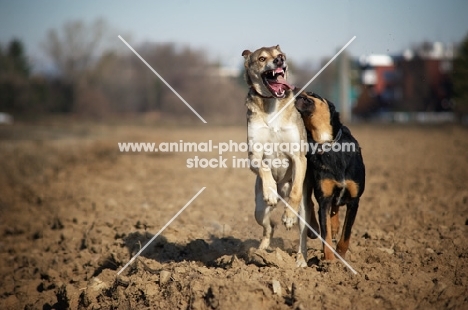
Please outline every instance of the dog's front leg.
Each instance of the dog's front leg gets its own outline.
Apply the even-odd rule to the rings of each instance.
[[[276,183],[273,177],[271,172],[271,168],[263,161],[263,153],[251,153],[249,157],[251,170],[257,174],[260,177],[262,185],[263,200],[265,201],[267,205],[272,206],[276,206],[278,200],[277,195],[269,188],[276,189]]]
[[[290,157],[293,165],[292,176],[292,185],[287,202],[297,214],[299,211],[300,205],[302,198],[303,188],[303,184],[305,176],[307,163],[305,156],[301,155],[295,155]],[[282,221],[287,229],[291,229],[297,221],[297,217],[292,210],[288,207],[286,207],[282,217]]]
[[[347,204],[346,215],[342,233],[340,240],[337,245],[337,252],[344,258],[349,246],[349,239],[350,241],[352,227],[354,223],[359,206],[359,197],[354,199],[349,203]]]
[[[257,223],[263,227],[263,236],[259,245],[259,249],[266,249],[269,247],[271,239],[272,239],[275,225],[271,220],[270,216],[272,211],[273,207],[268,205],[265,201],[263,195],[262,180],[258,175],[256,179],[255,190],[255,218]]]

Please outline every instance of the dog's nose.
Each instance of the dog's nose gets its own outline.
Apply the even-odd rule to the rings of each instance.
[[[273,63],[279,67],[283,65],[284,61],[283,57],[280,55],[278,55],[273,61]]]

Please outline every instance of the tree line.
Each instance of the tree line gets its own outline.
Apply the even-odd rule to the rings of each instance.
[[[67,22],[59,29],[50,29],[40,46],[53,64],[53,71],[46,74],[33,73],[32,65],[21,41],[14,39],[6,44],[0,44],[0,111],[16,115],[73,114],[86,117],[103,118],[112,114],[123,115],[153,112],[162,118],[166,116],[184,117],[196,119],[195,115],[173,94],[171,90],[130,51],[123,44],[105,21],[98,20],[88,24],[78,21]],[[231,123],[243,122],[245,118],[244,100],[247,89],[242,72],[235,76],[222,74],[222,66],[208,57],[206,51],[172,43],[146,43],[134,46],[141,56],[200,114],[215,121]],[[459,46],[458,52],[453,64],[453,83],[458,107],[468,111],[468,35]],[[333,62],[314,82],[309,88],[333,100],[336,95],[336,66]],[[290,67],[294,75],[294,83],[299,86],[305,84],[317,69],[313,69],[290,62]],[[360,83],[356,78],[350,77],[354,84]]]
[[[71,113],[88,117],[102,118],[112,114],[123,115],[150,112],[160,113],[162,117],[167,116],[192,116],[192,112],[173,94],[171,90],[132,53],[104,43],[109,40],[109,30],[106,23],[100,20],[90,24],[79,21],[68,22],[60,30],[53,29],[48,32],[42,44],[42,48],[53,63],[54,71],[47,74],[32,74],[31,65],[21,41],[14,39],[5,46],[0,45],[0,111],[15,114],[34,114]],[[237,122],[245,119],[245,108],[243,104],[246,92],[246,87],[241,75],[235,76],[223,76],[220,64],[207,58],[206,53],[202,50],[170,43],[146,43],[135,46],[141,56],[200,114],[224,122]],[[113,36],[113,41],[123,45],[117,37]]]

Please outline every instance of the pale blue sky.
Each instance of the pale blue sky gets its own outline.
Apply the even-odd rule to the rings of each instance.
[[[36,61],[42,57],[39,43],[43,40],[48,29],[61,27],[68,20],[92,21],[99,17],[103,18],[123,35],[131,36],[132,44],[146,41],[186,43],[193,47],[206,49],[211,57],[220,59],[224,64],[238,65],[242,62],[242,50],[280,44],[289,57],[299,62],[309,61],[315,62],[321,57],[333,54],[355,35],[357,39],[350,45],[348,51],[355,56],[372,53],[398,53],[412,44],[426,40],[448,43],[459,42],[468,32],[468,0],[437,0],[381,1],[361,0],[335,1],[280,1],[276,0],[262,1],[206,1],[202,0],[168,1],[112,1],[108,0],[86,1],[43,0],[39,1],[15,0],[0,0],[0,42],[4,43],[16,37],[24,41],[31,58]],[[116,36],[116,44],[123,49],[127,49]]]

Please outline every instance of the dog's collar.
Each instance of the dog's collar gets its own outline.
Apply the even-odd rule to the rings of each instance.
[[[252,87],[250,88],[252,92],[253,92],[259,96],[265,99],[270,99],[275,97],[273,96],[264,96],[258,92],[256,91],[254,87]]]
[[[325,143],[333,143],[338,142],[342,135],[342,128],[340,128],[337,133],[334,139],[322,142],[323,143],[319,143],[317,144],[321,145]]]
[[[342,133],[342,128],[340,128],[335,137],[332,141],[329,142],[333,143],[339,141],[340,137],[341,139]]]
[[[342,135],[342,128],[340,128],[335,137],[333,140],[326,141],[321,143],[317,143],[317,154],[322,155],[324,152],[323,146],[325,143],[332,144],[333,144],[339,141]],[[311,137],[311,133],[308,132],[308,136],[310,134]]]

